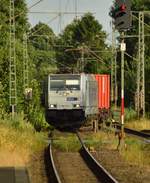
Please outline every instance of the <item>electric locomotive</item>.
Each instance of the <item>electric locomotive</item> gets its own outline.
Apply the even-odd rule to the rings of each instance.
[[[82,73],[82,74],[49,74],[45,81],[44,91],[44,95],[46,112],[46,119],[48,122],[56,127],[60,127],[71,126],[81,125],[88,119],[93,119],[97,118],[99,112],[98,107],[98,91],[97,82],[95,78],[95,75],[91,74],[87,74]]]

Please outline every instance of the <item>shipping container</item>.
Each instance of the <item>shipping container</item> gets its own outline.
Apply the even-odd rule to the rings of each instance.
[[[97,81],[98,89],[98,108],[101,109],[109,109],[110,107],[110,76],[105,74],[95,74],[95,77]]]

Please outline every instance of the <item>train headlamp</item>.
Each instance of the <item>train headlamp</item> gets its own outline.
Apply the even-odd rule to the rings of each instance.
[[[56,105],[54,104],[50,104],[50,108],[56,108]]]
[[[76,108],[79,108],[81,106],[78,104],[74,104],[75,109]]]

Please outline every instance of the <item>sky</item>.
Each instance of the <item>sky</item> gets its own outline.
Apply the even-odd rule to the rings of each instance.
[[[29,13],[28,15],[31,26],[33,26],[39,22],[47,23],[53,30],[56,34],[60,33],[64,28],[67,24],[71,23],[71,22],[75,17],[76,16],[75,12],[83,13],[83,14],[78,14],[77,13],[77,17],[81,17],[82,15],[87,12],[91,12],[103,27],[103,31],[104,29],[108,34],[111,33],[111,19],[108,14],[109,14],[109,10],[112,4],[112,0],[42,0],[39,4],[34,7],[30,9],[30,12],[40,11],[44,12],[46,11],[50,12],[54,12],[54,14],[35,14]],[[35,3],[39,1],[40,0],[26,0],[28,8],[32,6]],[[55,14],[61,10],[63,12],[71,12],[74,14],[63,14],[61,17],[57,14]]]

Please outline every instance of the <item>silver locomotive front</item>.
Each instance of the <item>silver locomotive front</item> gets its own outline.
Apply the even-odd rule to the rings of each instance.
[[[79,74],[54,74],[48,76],[47,88],[46,89],[47,91],[45,96],[46,110],[46,120],[51,124],[57,127],[73,126],[79,124],[79,125],[85,121],[84,118],[85,118],[82,103],[81,81],[81,75]]]
[[[81,100],[80,81],[80,75],[72,75],[59,74],[55,75],[49,75],[49,80],[48,85],[49,83],[48,89],[49,87],[48,98],[48,107],[51,111],[51,109],[64,110],[80,109],[81,105]]]

